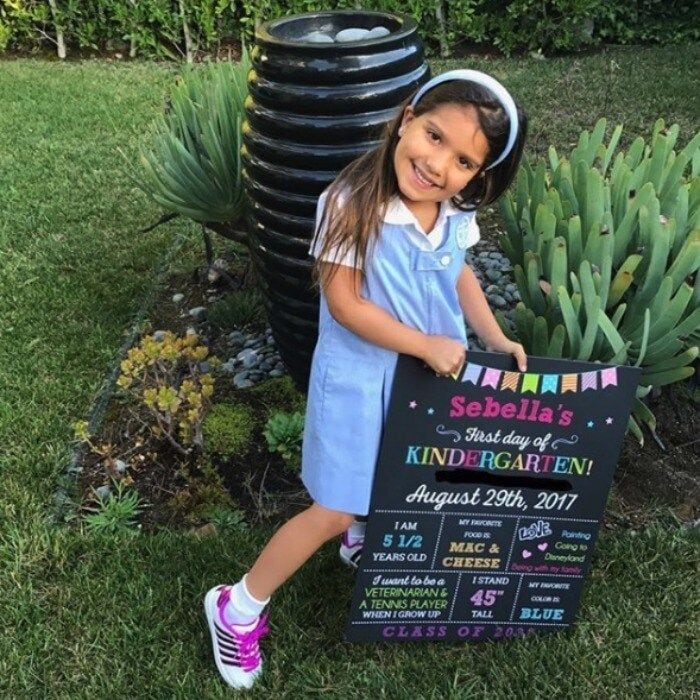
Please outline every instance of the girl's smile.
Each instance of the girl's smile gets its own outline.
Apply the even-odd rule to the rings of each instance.
[[[479,124],[476,109],[453,104],[443,104],[419,116],[415,116],[412,106],[406,108],[394,157],[394,167],[402,201],[416,214],[427,211],[425,204],[429,203],[432,211],[435,207],[431,204],[441,202],[458,194],[478,172],[488,154],[488,142]]]

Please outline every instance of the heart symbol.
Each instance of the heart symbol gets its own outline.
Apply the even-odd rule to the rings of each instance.
[[[548,547],[548,543],[546,542],[545,542],[538,544],[537,547],[541,552],[544,552]]]
[[[530,558],[528,557],[532,556],[532,552],[526,549],[522,551],[522,557],[525,559]]]

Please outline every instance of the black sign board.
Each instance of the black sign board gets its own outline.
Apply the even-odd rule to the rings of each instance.
[[[519,372],[511,355],[468,351],[467,362],[455,377],[439,378],[414,357],[399,357],[375,476],[364,548],[345,637],[346,641],[447,641],[513,637],[564,629],[573,622],[616,464],[640,373],[638,368],[528,356],[528,372]]]

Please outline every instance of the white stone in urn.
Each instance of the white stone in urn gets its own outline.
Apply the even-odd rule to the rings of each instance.
[[[314,31],[302,37],[301,40],[310,43],[334,43],[334,39],[327,34],[323,33],[319,31]]]
[[[370,30],[366,38],[368,39],[373,38],[380,38],[386,36],[390,34],[390,30],[388,28],[381,26],[377,26]]]
[[[348,28],[340,31],[335,35],[335,41],[341,43],[360,41],[364,40],[368,38],[369,30],[362,28]]]

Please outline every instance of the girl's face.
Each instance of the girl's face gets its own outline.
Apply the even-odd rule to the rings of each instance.
[[[451,103],[445,103],[428,112],[416,117],[411,106],[406,107],[394,156],[394,167],[400,192],[404,199],[414,202],[440,202],[458,194],[475,175],[488,154],[488,142],[479,125],[475,108]]]

